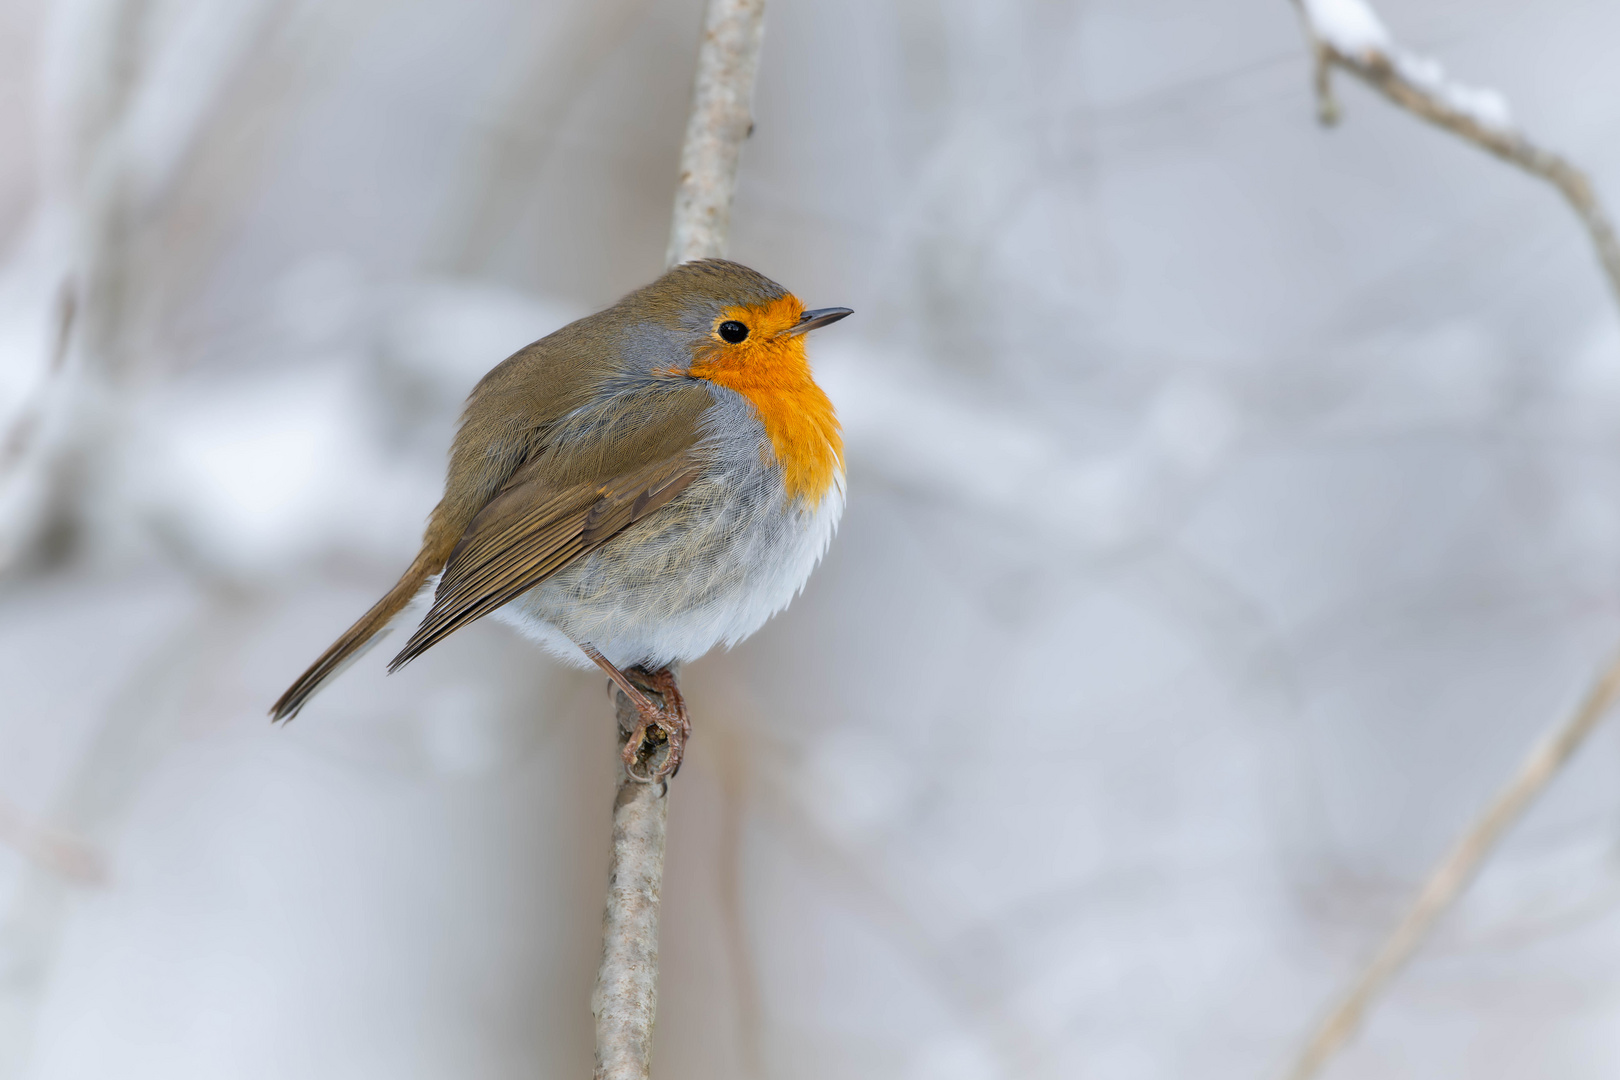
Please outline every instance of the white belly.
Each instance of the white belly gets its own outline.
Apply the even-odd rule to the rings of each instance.
[[[578,645],[589,642],[619,668],[640,664],[653,669],[698,658],[717,645],[732,646],[754,632],[795,597],[828,547],[842,511],[844,498],[842,473],[817,506],[788,505],[779,467],[761,456],[763,431],[742,399],[722,390],[709,427],[729,434],[708,439],[719,463],[672,502],[495,612],[495,617],[516,627],[567,663],[591,667]]]

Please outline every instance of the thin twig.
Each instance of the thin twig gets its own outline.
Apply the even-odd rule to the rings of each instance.
[[[1354,52],[1343,51],[1317,33],[1301,0],[1292,0],[1301,11],[1316,59],[1315,83],[1320,118],[1326,125],[1336,123],[1341,113],[1331,91],[1330,72],[1333,67],[1348,72],[1375,89],[1401,108],[1552,184],[1561,193],[1585,228],[1616,300],[1620,303],[1620,243],[1614,226],[1586,174],[1562,156],[1535,144],[1516,126],[1485,123],[1477,113],[1463,108],[1409,75],[1410,66],[1384,49],[1369,48]]]
[[[591,1008],[596,1020],[596,1080],[646,1080],[649,1074],[657,992],[659,907],[665,845],[667,783],[638,783],[621,761],[615,800],[610,882],[604,914],[602,960]],[[724,255],[741,145],[752,130],[751,101],[763,28],[764,0],[709,0],[683,149],[667,261],[670,265],[696,258]],[[621,745],[636,727],[636,711],[622,689],[615,694]]]
[[[1508,829],[1517,821],[1595,729],[1620,695],[1620,659],[1618,655],[1589,690],[1576,712],[1538,742],[1515,775],[1431,873],[1410,909],[1337,1005],[1316,1030],[1288,1074],[1291,1080],[1311,1080],[1354,1033],[1376,996],[1412,956],[1475,875]],[[1620,303],[1620,246],[1612,223],[1586,175],[1564,158],[1535,144],[1513,125],[1489,122],[1477,109],[1461,108],[1438,77],[1413,78],[1414,59],[1380,46],[1346,50],[1327,40],[1312,22],[1309,0],[1292,0],[1301,13],[1315,56],[1319,116],[1324,124],[1336,123],[1340,111],[1332,94],[1330,74],[1334,67],[1352,74],[1402,108],[1551,183],[1563,195],[1585,227],[1615,299]],[[1362,8],[1375,21],[1370,8]]]
[[[4,437],[0,439],[0,483],[4,482],[26,459],[43,426],[47,405],[57,380],[65,368],[73,325],[77,311],[77,300],[72,281],[63,281],[57,295],[55,336],[49,365],[39,385],[25,405],[18,411]]]
[[[1321,1025],[1290,1073],[1291,1080],[1309,1080],[1357,1028],[1370,1002],[1388,981],[1407,962],[1441,915],[1452,905],[1505,832],[1514,824],[1605,716],[1620,694],[1620,660],[1618,656],[1587,694],[1578,711],[1535,746],[1514,777],[1431,874],[1410,910],[1326,1021]]]

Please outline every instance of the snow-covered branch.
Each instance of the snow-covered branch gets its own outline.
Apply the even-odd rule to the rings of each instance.
[[[1294,0],[1315,50],[1319,116],[1324,124],[1335,124],[1341,114],[1331,86],[1331,72],[1335,67],[1355,76],[1404,109],[1555,185],[1585,226],[1614,295],[1620,302],[1620,245],[1612,221],[1585,174],[1561,156],[1536,144],[1514,123],[1506,98],[1495,90],[1469,86],[1453,80],[1437,61],[1399,46],[1367,0]]]

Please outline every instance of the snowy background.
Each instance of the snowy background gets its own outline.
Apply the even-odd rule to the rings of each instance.
[[[1298,17],[1286,0],[772,1],[731,251],[817,306],[851,305],[858,315],[817,337],[812,357],[848,428],[851,499],[838,540],[802,599],[751,641],[686,673],[698,733],[672,799],[656,1071],[661,1080],[1271,1078],[1399,914],[1424,872],[1620,644],[1620,325],[1583,233],[1551,190],[1341,80],[1342,127],[1318,129]],[[559,668],[497,624],[477,624],[390,679],[376,651],[284,729],[266,722],[269,702],[408,562],[436,493],[459,400],[506,353],[654,277],[661,263],[701,8],[699,0],[6,0],[0,7],[0,793],[0,1079],[585,1077],[614,760],[603,680]],[[1606,727],[1559,779],[1329,1073],[1333,1078],[1612,1078],[1620,1067],[1620,734]],[[1389,29],[1470,84],[1500,89],[1527,130],[1574,158],[1620,204],[1620,7],[1590,0],[1388,0]]]

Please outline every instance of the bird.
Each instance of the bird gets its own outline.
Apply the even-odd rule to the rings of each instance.
[[[631,699],[638,721],[621,753],[632,778],[650,783],[674,774],[692,727],[672,670],[718,647],[737,644],[790,604],[828,549],[846,501],[842,432],[833,404],[813,378],[806,350],[807,334],[853,314],[845,307],[811,309],[773,280],[736,262],[712,258],[682,263],[603,310],[575,321],[524,347],[489,371],[470,392],[450,452],[444,494],[428,519],[420,551],[396,584],[328,648],[271,707],[274,721],[291,720],[320,688],[384,635],[418,595],[432,588],[432,604],[388,669],[392,674],[461,627],[488,615],[507,623],[569,665],[600,668]],[[651,731],[669,746],[658,767],[636,772],[637,753]]]

